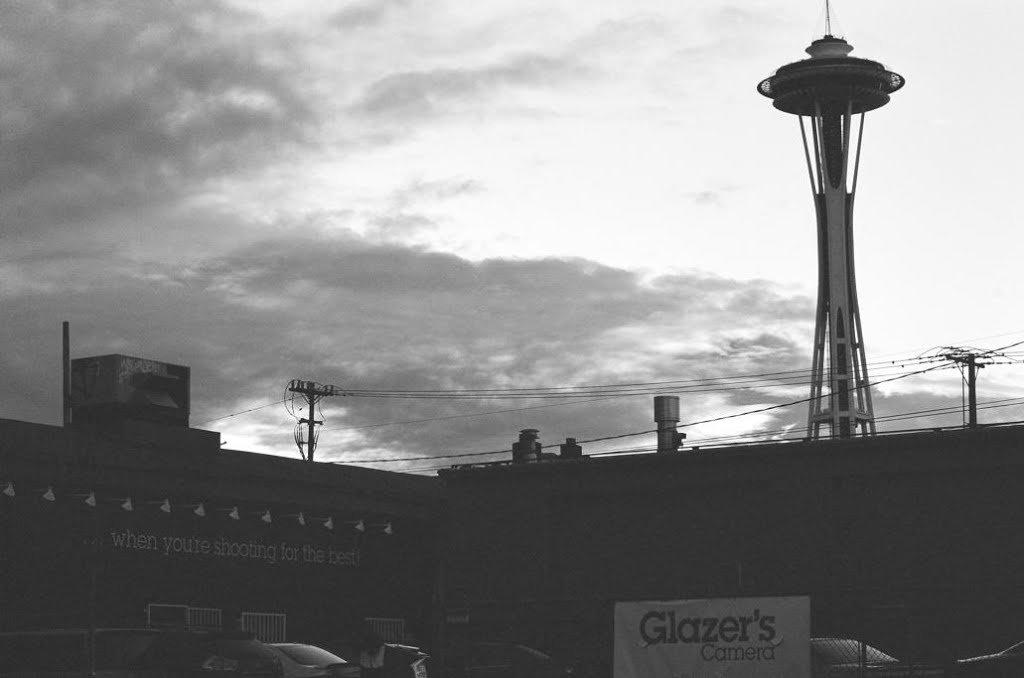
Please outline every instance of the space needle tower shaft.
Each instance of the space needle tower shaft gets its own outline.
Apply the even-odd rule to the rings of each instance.
[[[853,214],[865,113],[889,103],[890,94],[902,87],[904,78],[876,62],[849,56],[853,48],[845,40],[827,34],[806,48],[810,58],[784,66],[757,86],[760,93],[772,99],[776,109],[798,116],[817,221],[818,265],[818,295],[814,338],[808,427],[810,438],[820,438],[823,423],[829,430],[829,437],[849,437],[855,433],[874,434],[875,428],[854,269]]]

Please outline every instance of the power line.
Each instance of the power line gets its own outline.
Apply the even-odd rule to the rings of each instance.
[[[419,397],[445,398],[450,396],[471,397],[479,400],[500,399],[497,394],[508,394],[504,397],[528,397],[542,399],[557,397],[573,401],[550,404],[393,422],[385,422],[342,428],[334,430],[354,430],[439,421],[549,408],[624,397],[652,395],[668,392],[679,393],[711,393],[735,390],[762,390],[772,388],[791,388],[808,385],[809,381],[796,381],[801,378],[809,380],[810,370],[790,370],[771,372],[648,382],[631,382],[616,384],[498,389],[408,390],[385,391],[359,390],[346,391],[338,390],[338,394],[356,397],[407,397],[403,394],[415,394]],[[943,356],[927,356],[922,354],[917,357],[871,362],[872,370],[876,377],[886,376],[889,368],[897,369],[914,364],[926,364],[942,360]],[[287,396],[268,403],[206,420],[194,425],[200,426],[260,410],[283,402],[289,405],[291,398]],[[1024,341],[1018,341],[984,352],[990,354],[1024,345]],[[609,389],[597,392],[579,392],[579,389]],[[691,426],[705,422],[694,422]]]
[[[573,393],[553,393],[536,390],[530,393],[495,392],[484,396],[449,391],[417,392],[411,395],[397,392],[376,392],[372,395],[346,393],[358,397],[452,399],[471,399],[484,400],[528,398],[533,399],[575,399],[592,397],[607,398],[652,395],[667,393],[704,393],[806,386],[810,381],[768,381],[760,380],[738,385],[738,378],[709,378],[703,383],[687,387],[662,387],[622,390],[589,391]],[[937,357],[919,361],[918,364],[928,364],[940,362],[941,358]],[[876,370],[876,376],[885,376],[894,372]],[[728,379],[733,379],[734,383],[727,383]],[[800,378],[795,376],[790,379]]]
[[[393,463],[442,459],[472,458],[500,454],[508,454],[511,450],[504,448],[499,450],[441,455],[418,456],[414,457],[352,460],[352,463]],[[679,425],[682,427],[695,426],[750,415],[797,405],[809,402],[813,398],[805,398],[797,400],[733,414],[716,417]],[[650,429],[642,431],[577,440],[577,444],[591,443],[657,433],[657,429]],[[880,381],[874,382],[869,386],[874,386],[941,369],[951,369],[950,365],[941,364]],[[544,445],[541,449],[548,449],[559,444]]]
[[[497,414],[510,413],[558,407],[602,401],[626,396],[609,396],[597,398],[578,400],[568,403],[559,403],[489,411],[483,412],[462,414],[393,422],[387,422],[338,428],[324,427],[324,430],[346,431],[400,425],[432,422]]]
[[[712,447],[731,444],[724,441],[738,441],[732,444],[747,444],[756,443],[758,438],[763,439],[770,435],[809,431],[807,427],[779,429],[772,431],[760,431],[712,438],[700,439],[701,446]],[[656,452],[657,446],[643,446],[591,453],[589,457],[606,457],[627,454],[638,454]],[[996,401],[991,401],[983,406],[982,409],[993,409],[1024,405],[1024,398],[1013,398]],[[404,470],[405,473],[424,474],[452,467],[450,463],[436,464]],[[922,418],[921,414],[933,410],[925,410],[920,412],[902,413],[887,415],[881,419],[887,421],[896,421],[904,419]],[[891,435],[921,431],[923,429],[906,429],[908,430],[886,431],[882,435]],[[959,414],[959,406],[949,408],[939,408],[934,411],[949,410],[943,414]],[[446,458],[446,456],[434,457],[418,457],[417,461],[433,461]],[[1014,422],[1000,422],[1000,426],[1024,423],[1024,420]],[[767,439],[763,442],[781,442],[783,441]],[[383,463],[390,460],[378,460],[374,463]],[[507,455],[508,450],[501,451]],[[748,438],[754,440],[743,440]],[[498,464],[505,462],[494,462]]]
[[[732,377],[718,377],[704,378],[708,383],[692,389],[669,388],[650,389],[638,392],[614,393],[598,397],[578,399],[583,395],[573,395],[573,402],[505,409],[390,422],[382,422],[358,426],[335,428],[325,426],[324,430],[338,430],[343,431],[440,421],[550,408],[618,398],[655,395],[661,393],[683,394],[702,393],[714,393],[738,390],[762,390],[772,388],[791,388],[809,385],[809,381],[755,383],[741,386],[734,385],[724,386],[718,385],[714,382],[731,380],[735,383],[742,380],[752,380],[766,375],[736,375]],[[776,374],[809,375],[809,370],[784,372],[766,373],[768,375]],[[904,366],[904,361],[886,361],[877,364],[891,367]],[[699,380],[683,380],[685,381],[651,382],[653,384],[666,384],[689,383]],[[876,377],[888,375],[889,371],[874,370]],[[928,358],[922,362],[938,362],[939,358]],[[560,388],[579,388],[577,387],[556,387]],[[914,360],[921,363],[922,358]]]
[[[426,397],[473,396],[479,399],[499,399],[486,394],[522,394],[537,397],[560,394],[561,392],[585,389],[609,389],[596,395],[586,392],[567,393],[569,398],[591,398],[595,400],[633,395],[653,395],[667,391],[678,392],[687,385],[692,386],[683,393],[714,392],[732,390],[766,388],[785,386],[794,387],[808,385],[810,381],[794,381],[802,378],[809,379],[811,370],[790,370],[784,371],[647,382],[630,382],[614,384],[511,388],[507,389],[395,390],[371,390],[367,389],[337,390],[337,394],[353,397],[389,397],[400,398],[407,394]],[[480,416],[562,406],[557,404],[517,408],[396,422],[387,422],[337,429],[350,430]],[[884,368],[895,368],[940,360],[939,356],[922,356],[872,362],[869,366],[875,371]],[[258,406],[205,420],[194,425],[199,426],[245,414],[281,403],[290,404],[294,396],[286,393],[283,398]],[[998,351],[1024,344],[1020,341],[993,351]],[[753,382],[741,388],[735,385],[745,382]]]
[[[459,399],[576,398],[618,395],[649,395],[668,392],[677,393],[734,390],[742,388],[757,388],[758,384],[799,386],[809,384],[810,370],[793,371],[745,375],[710,377],[686,380],[621,384],[497,389],[371,390],[346,390],[343,394],[350,397],[415,399],[419,398],[440,399]],[[929,356],[900,361],[889,361],[878,365],[897,367],[913,364],[928,364],[938,362],[943,358],[936,356]]]
[[[278,400],[244,410],[206,420],[202,422],[194,423],[191,426],[200,426],[217,421],[230,418],[269,407],[285,402],[286,398]]]
[[[729,441],[741,441],[745,439],[765,438],[770,436],[808,432],[809,428],[805,427],[794,427],[770,430],[754,431],[700,439],[700,445],[714,444]],[[887,422],[961,414],[961,407],[957,405],[909,412],[897,413],[876,417],[876,421]],[[1008,398],[999,400],[987,401],[981,405],[978,409],[994,409],[1024,405],[1024,398]],[[596,452],[595,456],[602,454]]]

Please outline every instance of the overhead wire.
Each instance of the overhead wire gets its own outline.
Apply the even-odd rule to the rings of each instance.
[[[750,444],[754,442],[782,442],[779,438],[771,438],[772,435],[797,433],[809,431],[806,427],[800,427],[767,431],[758,431],[712,438],[700,439],[701,447],[720,447],[732,444]],[[621,455],[651,453],[657,450],[657,446],[642,446],[613,450],[607,450],[589,454],[588,457],[608,457]],[[403,470],[403,472],[417,474],[435,472],[442,469],[452,468],[452,464],[448,463],[437,464],[435,460],[449,458],[445,456],[416,458],[421,461],[434,462],[428,466],[422,466]],[[979,409],[993,409],[1016,406],[1024,406],[1024,398],[1013,398],[990,402],[983,405],[979,403]],[[897,421],[905,419],[922,418],[935,415],[921,415],[932,410],[926,410],[918,412],[899,413],[882,417],[885,421]],[[959,414],[959,406],[947,408],[937,408],[936,412],[943,409],[950,410],[941,414]],[[922,428],[896,431],[885,431],[883,435],[921,431]],[[999,425],[1007,425],[1024,422],[1000,422]],[[374,463],[384,463],[383,459]],[[495,463],[502,464],[507,463],[503,461]],[[507,455],[509,450],[502,450]]]
[[[782,371],[662,381],[568,386],[508,388],[504,389],[398,390],[346,390],[342,394],[353,397],[457,399],[489,400],[530,398],[569,400],[568,402],[487,411],[339,428],[330,430],[354,430],[440,421],[550,408],[626,397],[655,395],[659,393],[709,393],[739,390],[759,390],[807,386],[810,382],[812,370],[788,370]],[[914,357],[879,361],[867,364],[876,378],[888,377],[892,372],[910,365],[932,364],[944,360],[943,356],[922,354]],[[294,392],[281,399],[200,422],[196,426],[203,425],[257,411],[283,402],[291,415],[295,416]],[[812,400],[808,398],[783,404],[688,424],[693,426],[785,407]],[[875,385],[931,371],[930,368],[875,381]],[[982,352],[987,355],[1024,345],[1022,340]],[[584,441],[593,442],[654,432],[654,430]],[[472,453],[475,457],[499,453]],[[1013,354],[1024,357],[1024,350]],[[364,463],[378,463],[372,459]]]
[[[649,388],[641,390],[621,391],[604,391],[599,395],[595,392],[566,394],[555,396],[559,399],[570,398],[575,401],[553,405],[518,408],[409,420],[340,427],[332,430],[349,430],[406,424],[410,424],[466,418],[558,407],[562,405],[572,405],[576,402],[590,402],[606,399],[665,393],[682,394],[723,392],[737,390],[765,390],[771,388],[792,388],[810,385],[810,381],[768,382],[759,381],[740,385],[723,385],[718,383],[728,378],[707,378],[707,383],[691,388]],[[553,396],[538,393],[529,395],[489,396],[483,399],[498,399],[524,397],[547,399]],[[892,371],[873,370],[877,377],[886,377],[894,373]],[[941,358],[930,358],[920,364],[941,363]],[[730,379],[750,379],[747,375]],[[682,383],[680,382],[651,382],[655,383]]]
[[[755,387],[759,384],[800,386],[808,384],[812,374],[811,370],[795,370],[782,372],[742,375],[708,377],[684,380],[595,385],[499,389],[369,390],[346,390],[344,394],[351,397],[380,398],[480,399],[553,398],[575,398],[617,395],[649,395],[664,392],[701,392],[709,390],[732,390]],[[943,361],[941,356],[928,356],[899,361],[888,361],[876,364],[876,369],[883,367],[899,367],[912,364],[927,364]]]
[[[740,441],[750,439],[765,439],[775,436],[809,432],[809,427],[792,427],[769,430],[759,430],[720,436],[701,438],[699,442],[703,445],[712,445],[729,441]],[[876,423],[881,423],[922,418],[960,414],[961,408],[958,404],[945,407],[875,416]],[[993,409],[1024,405],[1024,398],[1008,398],[980,403],[978,409]],[[592,456],[597,456],[605,453],[596,453]]]
[[[790,374],[802,377],[811,374],[808,370],[768,373],[762,375],[736,375],[732,377],[711,377],[700,380],[687,380],[667,382],[650,382],[650,384],[676,384],[702,381],[707,383],[698,384],[693,388],[663,388],[625,391],[610,391],[597,397],[583,397],[596,394],[591,393],[563,395],[559,398],[573,398],[576,402],[505,409],[391,422],[380,422],[366,425],[334,428],[329,430],[351,430],[440,421],[459,418],[468,418],[493,414],[508,413],[561,406],[565,404],[572,404],[617,398],[655,395],[661,393],[679,394],[724,392],[738,390],[764,390],[770,388],[790,388],[810,385],[810,380],[782,382],[777,381],[765,382],[754,380],[769,375],[779,375]],[[877,365],[893,367],[898,363],[907,364],[903,361],[887,361]],[[940,362],[942,358],[930,358],[923,360],[918,360],[920,364]],[[876,377],[887,376],[892,372],[874,369]],[[528,397],[547,399],[548,395],[536,394]],[[506,396],[489,396],[484,399],[502,399]],[[734,385],[746,380],[754,383]],[[727,385],[719,384],[731,380],[733,384]],[[561,389],[582,387],[554,387]],[[528,389],[513,389],[520,392]],[[628,384],[632,387],[640,384]]]
[[[569,403],[559,403],[488,411],[482,412],[443,416],[410,420],[341,427],[337,428],[324,427],[324,430],[344,431],[383,427],[395,425],[402,425],[433,422],[498,414],[544,409],[609,400],[623,396],[607,396],[596,398],[576,400]]]
[[[683,393],[735,390],[743,388],[766,388],[774,386],[802,386],[811,382],[800,379],[810,379],[812,370],[804,369],[750,374],[726,375],[678,380],[608,384],[592,384],[568,386],[491,389],[378,390],[356,389],[343,391],[344,395],[354,397],[409,397],[498,399],[517,397],[543,398],[565,393],[565,397],[602,399],[632,395],[652,395],[670,390],[674,392],[689,384],[692,388],[682,388]],[[341,430],[368,428],[445,420],[560,406],[544,405],[535,407],[517,408],[396,422],[385,422],[345,428]],[[245,414],[284,402],[290,415],[295,416],[295,393],[288,393],[287,387],[282,398],[265,404],[205,420],[195,425],[203,425]],[[867,366],[876,372],[883,368],[896,368],[912,364],[939,361],[942,357],[920,355],[915,357],[871,362]],[[581,389],[604,389],[596,394]],[[1023,344],[1022,340],[1002,348],[1008,348]]]
[[[472,458],[509,453],[508,448],[497,450],[450,454],[392,458],[366,459],[354,459],[347,463],[388,463],[411,462],[425,460],[467,458]],[[788,407],[809,402],[816,398],[810,397],[736,413],[711,418],[679,425],[680,428],[696,426]],[[577,440],[577,444],[585,444],[597,442],[601,442],[657,433],[657,428],[640,431]],[[871,383],[869,387],[878,385],[933,371],[953,368],[946,364],[940,364],[913,372],[900,375]],[[551,448],[556,445],[544,445],[541,449]]]
[[[200,422],[191,424],[193,426],[199,426],[245,414],[286,402],[287,398],[267,403],[229,414],[217,417]]]

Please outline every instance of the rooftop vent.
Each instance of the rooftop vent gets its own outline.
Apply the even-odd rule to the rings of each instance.
[[[536,461],[540,459],[542,446],[538,439],[540,432],[536,429],[524,429],[520,431],[518,442],[513,443],[512,449],[513,453],[513,462],[518,463],[523,463],[531,461]]]
[[[565,443],[560,445],[560,456],[565,459],[578,459],[582,457],[582,446],[579,445],[576,438],[567,437]]]
[[[669,453],[678,451],[683,439],[687,438],[686,434],[677,432],[678,423],[680,419],[679,412],[679,396],[655,396],[654,401],[654,420],[657,424],[658,442],[657,453]]]

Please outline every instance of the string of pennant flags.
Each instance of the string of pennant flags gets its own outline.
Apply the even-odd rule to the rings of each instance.
[[[336,525],[345,525],[360,533],[371,531],[390,535],[394,533],[391,522],[377,523],[369,523],[362,519],[357,520],[335,521],[333,516],[322,517],[307,517],[304,511],[300,511],[296,514],[282,514],[277,517],[293,519],[301,526],[305,527],[312,523],[318,523],[327,530],[334,530]],[[98,496],[93,490],[87,493],[73,493],[67,496],[82,500],[83,504],[91,508],[96,508],[99,502],[108,498]],[[196,504],[181,504],[178,508],[190,510],[193,515],[202,518],[207,516],[207,502],[200,502]],[[212,511],[225,513],[232,520],[241,521],[243,514],[237,505],[229,507],[213,508]],[[157,506],[162,513],[170,514],[174,510],[170,499],[166,498],[162,500],[141,502],[145,505]],[[34,488],[33,492],[39,493],[42,500],[49,502],[57,502],[57,496],[52,485],[44,488]],[[120,508],[127,512],[135,512],[136,505],[131,496],[109,498],[113,502],[120,502]],[[2,481],[3,488],[0,493],[10,499],[18,495],[13,480]],[[269,524],[274,522],[274,517],[269,508],[252,514],[259,517],[260,522]]]

